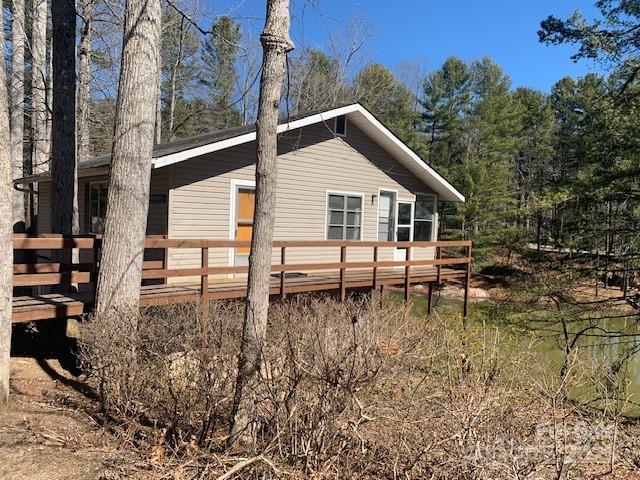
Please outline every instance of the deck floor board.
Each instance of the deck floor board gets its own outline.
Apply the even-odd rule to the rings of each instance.
[[[92,293],[74,293],[66,294],[50,293],[40,295],[20,296],[13,298],[13,308],[12,323],[18,323],[39,320],[77,316],[90,312],[92,307]],[[192,283],[169,283],[171,284],[148,285],[142,287],[140,305],[144,306],[185,302],[198,299],[200,295],[200,286]],[[318,272],[305,275],[285,275],[285,294],[340,289],[340,273],[336,272]],[[208,295],[210,299],[241,298],[246,295],[246,278],[209,280]],[[369,268],[360,270],[347,270],[345,284],[347,289],[373,287],[373,270]],[[378,268],[377,277],[378,285],[403,285],[405,281],[405,268]],[[431,282],[437,280],[437,270],[433,267],[410,267],[410,283]],[[464,277],[466,271],[446,268],[441,268],[441,276],[442,280]],[[280,277],[275,275],[270,278],[270,294],[280,294]]]

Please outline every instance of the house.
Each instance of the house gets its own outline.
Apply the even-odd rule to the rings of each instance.
[[[464,202],[464,196],[420,158],[360,104],[356,103],[290,119],[279,125],[275,240],[433,241],[437,239],[437,206],[439,201]],[[166,235],[170,238],[251,239],[255,190],[255,127],[247,126],[209,133],[156,146],[154,150],[147,234]],[[104,156],[78,164],[81,233],[101,233],[105,215],[110,157]],[[20,183],[38,182],[38,233],[50,233],[50,181],[46,175],[21,179]],[[209,265],[245,265],[248,260],[248,248],[212,250],[209,255]],[[183,268],[200,265],[200,251],[176,248],[168,253],[168,268]],[[339,252],[324,249],[312,250],[292,251],[287,259],[314,262],[336,262]],[[405,260],[407,250],[396,247],[385,254],[389,260]],[[371,250],[359,252],[357,248],[350,248],[349,260],[364,258],[370,260]],[[433,250],[422,249],[413,255],[433,257]]]

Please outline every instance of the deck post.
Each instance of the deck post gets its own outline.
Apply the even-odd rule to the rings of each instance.
[[[208,316],[208,299],[209,295],[208,288],[208,274],[207,270],[209,266],[209,262],[208,247],[202,247],[201,262],[202,270],[200,290],[201,298],[201,306],[202,320],[206,320]]]
[[[439,264],[436,266],[437,270],[437,284],[440,285],[441,283],[441,265]],[[436,246],[436,259],[440,261],[442,253],[440,246]]]
[[[340,261],[341,265],[340,270],[340,300],[343,301],[346,299],[346,274],[344,265],[343,265],[346,261],[346,245],[342,245],[340,252]]]
[[[407,263],[405,266],[405,275],[404,294],[404,298],[405,302],[408,302],[410,298],[410,265]],[[405,261],[409,262],[411,258],[411,247],[407,247]]]
[[[432,314],[433,300],[433,282],[428,282],[427,303],[427,315],[430,317]]]
[[[464,286],[464,298],[463,313],[463,317],[467,317],[468,313],[468,308],[469,288],[471,273],[471,244],[467,248],[467,255],[466,272]]]
[[[94,236],[93,241],[93,266],[92,271],[90,275],[92,286],[92,305],[94,306],[96,305],[97,287],[97,281],[98,277],[100,249],[98,246],[99,242]]]
[[[281,299],[286,299],[285,282],[286,272],[282,269],[280,272],[280,295]],[[281,265],[285,265],[286,261],[286,250],[285,246],[281,246]]]
[[[168,261],[169,249],[170,248],[166,247],[163,250],[162,270],[167,270],[168,268]],[[162,284],[167,284],[167,282],[168,278],[166,277],[162,279]]]
[[[377,265],[378,259],[378,246],[375,246],[373,252],[373,260],[374,264],[373,271],[373,289],[376,290],[378,286],[378,269]]]

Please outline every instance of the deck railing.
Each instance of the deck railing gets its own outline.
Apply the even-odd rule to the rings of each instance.
[[[458,268],[465,284],[465,315],[467,310],[468,290],[472,257],[471,252],[472,245],[470,241],[404,242],[354,241],[333,241],[280,240],[273,242],[273,248],[279,255],[280,263],[271,265],[271,272],[279,274],[279,295],[284,298],[287,294],[287,272],[313,272],[330,270],[339,272],[339,296],[344,300],[349,284],[346,273],[356,270],[370,270],[372,288],[381,287],[380,269],[404,267],[404,296],[408,301],[412,279],[412,267],[431,266],[436,268],[436,281],[440,283],[442,266]],[[210,266],[210,249],[227,249],[250,248],[250,242],[231,240],[201,239],[171,239],[161,236],[147,236],[145,240],[145,250],[163,251],[161,260],[144,260],[142,275],[143,280],[158,280],[165,281],[169,278],[184,277],[200,277],[201,304],[208,305],[209,298],[209,275],[240,274],[248,272],[248,266],[228,265]],[[94,235],[82,235],[70,236],[50,234],[35,235],[14,235],[13,244],[15,251],[23,250],[40,251],[67,249],[93,250],[92,261],[83,263],[63,264],[50,261],[42,262],[37,259],[31,263],[14,263],[13,287],[28,287],[85,284],[95,284],[99,265],[99,255],[102,239]],[[337,262],[287,263],[287,254],[293,249],[334,249],[341,259]],[[169,251],[175,249],[200,249],[200,267],[168,269]],[[371,249],[371,261],[347,261],[348,249]],[[405,260],[380,260],[382,249],[404,248],[406,252]],[[435,249],[434,258],[414,259],[412,253],[420,249]]]

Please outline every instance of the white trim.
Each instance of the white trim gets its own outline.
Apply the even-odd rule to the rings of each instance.
[[[335,117],[334,118],[334,134],[338,137],[346,137],[347,135],[347,128],[348,120],[346,116],[347,115],[339,115]],[[338,133],[337,130],[337,121],[340,116],[344,116],[345,120],[345,124],[344,133]]]
[[[432,179],[439,183],[443,188],[460,202],[465,202],[465,197],[459,192],[447,181],[428,165],[415,153],[373,116],[369,111],[358,105],[360,107],[360,111],[368,120],[384,134],[387,139],[409,157],[412,162],[421,168]]]
[[[278,125],[277,132],[281,133],[318,123],[324,123],[340,115],[348,116],[346,121],[350,121],[349,114],[360,115],[384,137],[384,142],[379,142],[382,147],[400,163],[411,170],[415,175],[443,199],[447,201],[465,201],[465,197],[448,182],[427,164],[360,104],[354,104],[337,108]],[[253,141],[256,139],[256,132],[251,132],[179,152],[153,158],[153,168],[159,168],[176,163],[198,156],[203,155]]]
[[[365,208],[365,204],[364,200],[365,194],[362,192],[355,192],[335,190],[325,190],[324,229],[324,240],[327,240],[328,226],[328,198],[330,194],[342,195],[351,196],[356,196],[361,198],[361,202],[362,210],[361,212],[360,237],[358,241],[364,241]],[[345,205],[345,212],[346,210],[346,203]]]
[[[254,180],[232,179],[230,180],[229,199],[230,199],[229,206],[229,240],[235,240],[236,220],[237,213],[236,210],[236,194],[238,187],[251,187],[255,189],[256,184]],[[228,262],[229,266],[233,266],[235,263],[234,248],[228,248]]]
[[[395,213],[396,217],[396,223],[394,229],[394,241],[399,241],[397,237],[397,233],[398,227],[409,227],[409,241],[413,242],[414,226],[415,202],[415,197],[414,200],[409,200],[397,199],[396,204],[396,209]],[[398,218],[399,204],[402,203],[409,204],[411,207],[410,224],[400,224]],[[398,260],[403,261],[406,259],[406,253],[402,259],[397,255],[400,250],[406,250],[401,247],[394,247],[394,260]],[[408,259],[411,260],[413,256],[412,257]]]
[[[398,200],[399,191],[395,189],[378,187],[378,191],[376,201],[377,205],[376,206],[376,234],[375,241],[379,241],[379,226],[380,210],[379,212],[380,206],[380,195],[382,191],[395,193],[395,198],[394,200],[396,204]],[[393,225],[394,231],[394,238],[395,236],[395,216],[394,219],[394,227]],[[394,217],[395,215],[395,204],[394,207]]]
[[[245,134],[193,148],[167,155],[157,157],[153,159],[153,168],[159,168],[176,163],[198,156],[229,148],[235,146],[256,140],[256,132],[251,132]],[[283,123],[278,125],[277,132],[280,133],[300,128],[317,123],[325,122],[339,115],[343,115],[363,109],[359,104],[355,104],[338,108],[299,119],[292,122]]]
[[[416,204],[417,202],[417,196],[428,196],[433,197],[433,203],[434,201],[433,209],[432,228],[430,241],[437,241],[437,231],[438,209],[438,194],[431,192],[416,192]],[[413,222],[415,223],[416,219],[414,214]]]

